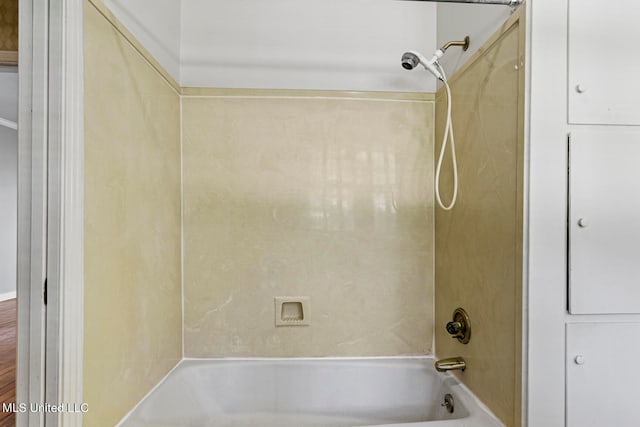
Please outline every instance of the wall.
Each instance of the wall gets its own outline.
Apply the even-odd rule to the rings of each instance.
[[[175,81],[180,81],[181,8],[181,1],[173,0],[104,0],[105,4],[117,18],[150,53]]]
[[[17,131],[0,125],[0,300],[14,296],[16,291],[17,247],[17,162],[18,142]],[[17,69],[13,68],[0,68],[0,118],[12,121],[17,121],[18,78]]]
[[[467,34],[470,38],[469,50],[465,51],[458,47],[451,47],[440,61],[449,75],[453,75],[457,70],[466,64],[479,49],[499,30],[514,11],[514,8],[500,5],[472,4],[438,3],[437,10],[437,46],[441,47],[447,42],[453,40],[463,40]]]
[[[426,73],[417,71],[410,73],[400,67],[400,57],[405,50],[416,49],[429,53],[435,51],[436,31],[436,5],[428,2],[382,2],[374,0],[360,0],[345,2],[339,0],[317,1],[276,0],[267,2],[248,0],[231,1],[223,0],[156,1],[152,0],[104,0],[107,6],[181,86],[192,87],[298,89],[435,92],[435,80]]]
[[[18,0],[0,0],[0,51],[18,51]]]
[[[576,85],[585,81],[574,72],[585,73],[591,81],[584,96],[591,97],[593,84],[598,86],[596,92],[602,94],[610,87],[610,69],[600,66],[588,70],[570,63],[573,54],[598,56],[605,45],[608,57],[618,58],[616,67],[627,71],[638,67],[638,58],[624,49],[627,39],[632,41],[640,14],[637,2],[625,0],[603,14],[590,12],[588,19],[602,30],[594,33],[593,26],[585,28],[591,38],[599,34],[598,45],[587,46],[587,51],[574,52],[576,38],[570,40],[571,11],[576,11],[575,3],[568,0],[535,0],[528,4],[531,30],[529,103],[530,107],[530,164],[528,286],[528,400],[527,415],[529,426],[572,427],[577,420],[572,418],[573,394],[577,392],[589,397],[591,404],[583,402],[582,416],[597,412],[599,419],[589,419],[590,425],[598,425],[607,414],[613,415],[608,420],[611,425],[637,425],[637,411],[627,405],[615,406],[598,399],[603,390],[615,388],[617,395],[634,395],[639,379],[635,370],[626,370],[621,383],[617,375],[611,375],[611,365],[602,363],[603,357],[613,352],[632,358],[637,351],[637,343],[627,337],[636,335],[640,319],[639,314],[596,315],[592,314],[570,315],[567,310],[569,296],[567,292],[568,252],[570,242],[567,238],[569,193],[567,183],[569,165],[568,136],[572,134],[571,145],[585,139],[572,137],[577,132],[598,138],[604,144],[608,144],[612,134],[622,131],[633,135],[636,142],[640,134],[637,126],[599,125],[597,123],[613,123],[609,114],[618,112],[622,101],[637,108],[633,100],[638,90],[637,80],[616,72],[614,85],[626,88],[623,97],[618,90],[590,104],[587,112],[594,115],[590,118],[582,117],[578,124],[570,124],[567,119],[577,112],[574,108]],[[614,221],[620,226],[623,222],[633,226],[638,215],[625,206],[616,210]],[[588,340],[586,363],[578,367],[574,361],[576,342],[585,336]],[[574,382],[577,369],[585,369],[592,390],[576,390],[580,385]],[[608,4],[593,2],[579,2],[580,12],[585,13],[595,5],[604,8]],[[601,260],[611,256],[611,252],[601,251]],[[610,282],[618,280],[613,268]],[[612,44],[611,39],[626,41]],[[602,174],[611,168],[601,168]],[[565,403],[571,408],[567,413]],[[618,16],[612,21],[611,14]]]
[[[530,77],[528,90],[530,115],[529,154],[529,176],[530,184],[528,221],[529,225],[527,294],[528,328],[527,357],[528,361],[527,408],[527,421],[529,426],[565,427],[565,322],[567,303],[567,187],[568,153],[566,140],[569,130],[567,123],[567,40],[568,0],[536,0],[527,3],[530,35],[528,73]]]
[[[436,7],[435,3],[421,2],[358,0],[346,2],[339,0],[310,1],[278,0],[266,2],[251,0],[230,1],[191,0],[182,2],[181,86],[192,87],[358,90],[363,91],[402,91],[435,92],[435,80],[425,72],[407,72],[399,65],[402,52],[413,49],[432,53],[435,49]]]
[[[197,90],[183,99],[185,356],[190,357],[267,356],[361,356],[430,354],[432,350],[433,310],[433,259],[432,168],[433,102],[419,100],[320,98],[287,92],[273,96],[245,94],[210,96]],[[274,327],[274,300],[275,296],[310,296],[311,326]]]
[[[115,425],[181,358],[181,335],[180,136],[179,98],[176,92],[90,3],[85,2],[85,274],[84,398],[91,410],[84,417],[85,427]]]
[[[509,29],[498,38],[493,36],[483,53],[476,55],[451,82],[453,102],[453,117],[459,176],[459,192],[456,205],[451,212],[436,208],[435,292],[436,306],[436,353],[439,358],[463,356],[467,363],[467,370],[456,374],[507,426],[520,426],[522,288],[524,114],[524,21],[509,22]],[[471,341],[465,345],[447,335],[444,327],[457,307],[463,307],[470,316],[472,327]],[[436,100],[436,154],[439,150],[446,117],[446,97],[441,89]],[[441,190],[446,203],[452,192],[451,163],[448,151],[443,167]]]

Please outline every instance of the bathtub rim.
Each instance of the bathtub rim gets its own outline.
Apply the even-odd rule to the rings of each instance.
[[[420,355],[396,356],[343,356],[309,357],[224,357],[208,358],[184,357],[146,394],[136,404],[131,410],[126,413],[114,427],[121,427],[138,408],[143,403],[168,379],[171,374],[184,364],[191,362],[213,362],[217,361],[234,362],[252,361],[257,362],[314,361],[356,361],[379,360],[417,360],[435,363],[436,358],[431,355]],[[444,382],[454,391],[459,391],[456,396],[468,410],[472,408],[480,411],[487,419],[487,424],[478,425],[478,427],[499,427],[505,427],[504,423],[462,382],[449,372],[437,374],[444,376]],[[377,425],[374,427],[397,427],[426,426],[426,422],[414,422],[410,423]],[[429,421],[428,427],[437,427],[442,421]]]

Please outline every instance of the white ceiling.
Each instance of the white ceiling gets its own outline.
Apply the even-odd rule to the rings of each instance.
[[[400,57],[405,50],[416,49],[429,56],[436,48],[438,15],[444,6],[429,2],[386,0],[106,0],[106,4],[182,87],[357,90],[355,91],[435,92],[435,79],[421,70],[405,71],[400,65]],[[508,8],[495,9],[477,23],[477,10],[470,6],[466,18],[460,18],[466,34],[497,29],[493,21],[501,23],[508,14]],[[458,32],[456,22],[445,22],[449,30],[445,34]],[[462,16],[466,12],[457,5],[456,14]],[[448,20],[451,12],[444,15]]]

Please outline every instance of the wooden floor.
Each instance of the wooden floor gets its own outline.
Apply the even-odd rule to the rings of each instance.
[[[15,402],[16,359],[16,299],[0,302],[0,427],[6,427],[15,426],[15,416],[12,412],[6,413],[2,412],[2,403]]]

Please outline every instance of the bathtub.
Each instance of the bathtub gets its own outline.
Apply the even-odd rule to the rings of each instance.
[[[124,427],[232,427],[350,427],[361,426],[396,427],[503,427],[452,375],[437,373],[433,367],[433,358],[416,358],[310,359],[242,359],[184,360],[117,426]],[[454,411],[450,414],[442,405],[446,393],[454,397]]]

